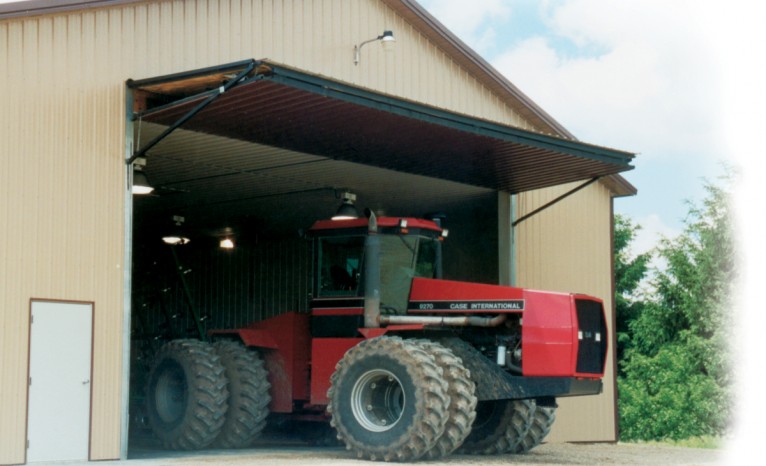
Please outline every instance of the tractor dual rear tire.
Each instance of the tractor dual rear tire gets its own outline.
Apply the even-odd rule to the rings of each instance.
[[[329,404],[327,409],[331,416],[331,425],[338,431],[338,438],[346,444],[347,449],[354,451],[358,458],[403,462],[417,460],[434,447],[444,431],[449,403],[447,384],[433,356],[414,343],[395,337],[384,336],[363,341],[349,350],[337,365],[331,380],[331,386],[328,392]]]
[[[269,393],[270,385],[267,379],[268,373],[262,361],[257,352],[248,349],[239,342],[224,340],[213,343],[213,347],[220,358],[228,381],[228,410],[220,433],[213,444],[214,447],[227,449],[246,448],[259,436],[266,424],[266,418],[269,413],[268,406],[271,399]]]
[[[493,455],[515,452],[519,444],[527,434],[530,428],[532,418],[533,402],[526,400],[495,400],[479,402],[476,417],[470,434],[463,444],[460,451],[469,454]]]
[[[207,447],[216,439],[223,425],[227,408],[227,380],[220,359],[210,344],[198,340],[182,339],[166,343],[158,352],[148,378],[146,398],[147,415],[153,432],[160,440],[164,448],[176,450],[193,450]]]

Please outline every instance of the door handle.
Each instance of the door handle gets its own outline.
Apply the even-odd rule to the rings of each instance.
[[[81,383],[84,385],[86,385],[90,383],[90,382],[89,378],[88,380],[85,380]]]

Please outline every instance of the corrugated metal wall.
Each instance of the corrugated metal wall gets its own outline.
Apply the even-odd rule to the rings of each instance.
[[[279,241],[266,241],[250,244],[238,243],[236,248],[229,250],[219,248],[217,244],[194,245],[199,241],[193,241],[187,246],[175,248],[175,254],[182,271],[178,273],[172,249],[166,246],[136,253],[137,259],[134,263],[133,300],[134,329],[138,332],[147,333],[169,330],[169,338],[194,337],[198,336],[190,307],[189,298],[203,320],[205,330],[242,327],[250,322],[262,320],[286,311],[307,312],[310,287],[311,258],[308,240],[295,239]],[[189,297],[184,290],[189,289]]]
[[[517,285],[526,287],[556,291],[586,293],[603,299],[607,314],[608,332],[612,336],[611,317],[612,304],[611,225],[611,193],[599,182],[576,193],[518,225],[516,229]],[[560,408],[549,441],[615,441],[614,378],[610,347],[603,393],[599,396],[564,399],[559,399]],[[558,187],[519,194],[517,204],[519,218],[579,185],[574,183]]]
[[[302,0],[178,0],[141,3],[27,18],[0,20],[0,192],[0,414],[0,463],[23,462],[25,438],[29,300],[33,298],[95,301],[91,459],[117,458],[120,446],[120,415],[124,213],[125,79],[156,76],[250,58],[266,58],[354,84],[476,116],[527,128],[527,123],[474,80],[386,6],[376,1]],[[380,34],[383,29],[393,29],[397,38],[396,52],[386,54],[372,43],[364,48],[360,65],[353,66],[353,44]]]
[[[0,463],[18,463],[24,460],[30,298],[95,302],[92,423],[94,458],[114,457],[119,447],[119,400],[121,370],[120,349],[122,312],[123,239],[124,125],[120,104],[125,97],[120,85],[89,84],[97,74],[95,62],[107,60],[105,45],[86,38],[97,33],[95,15],[89,22],[78,17],[0,22],[0,156],[0,364]]]

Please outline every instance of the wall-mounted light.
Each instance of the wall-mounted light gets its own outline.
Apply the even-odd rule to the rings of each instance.
[[[145,195],[151,193],[154,189],[150,184],[148,179],[143,170],[146,164],[146,159],[139,157],[133,163],[133,177],[132,194],[137,195]]]
[[[235,245],[232,239],[228,238],[225,238],[221,240],[219,244],[220,248],[225,249],[234,249]]]
[[[335,215],[330,219],[335,220],[342,220],[355,219],[359,218],[359,213],[354,205],[356,199],[356,195],[350,192],[343,192],[341,198],[342,196],[342,202]]]
[[[358,65],[360,58],[361,49],[365,44],[376,41],[380,41],[384,51],[392,51],[394,47],[396,40],[391,30],[385,30],[382,35],[378,36],[377,37],[363,42],[359,44],[354,46],[354,64]]]
[[[175,215],[172,217],[174,225],[171,229],[167,234],[163,236],[162,240],[167,244],[172,245],[181,245],[188,244],[191,240],[186,236],[184,235],[181,227],[185,219],[184,217]]]

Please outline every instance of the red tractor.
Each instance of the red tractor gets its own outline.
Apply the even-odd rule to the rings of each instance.
[[[206,447],[242,448],[250,445],[263,429],[267,415],[304,420],[329,420],[338,437],[361,459],[392,461],[435,459],[457,451],[475,454],[522,453],[541,443],[553,423],[557,397],[600,394],[607,350],[607,335],[602,300],[589,296],[442,280],[442,244],[447,234],[437,220],[377,217],[368,212],[368,219],[317,221],[309,231],[314,247],[313,291],[310,314],[290,312],[239,329],[210,331],[212,343],[195,340],[177,340],[167,343],[157,356],[148,380],[147,413],[154,432],[168,449],[194,449]]]

